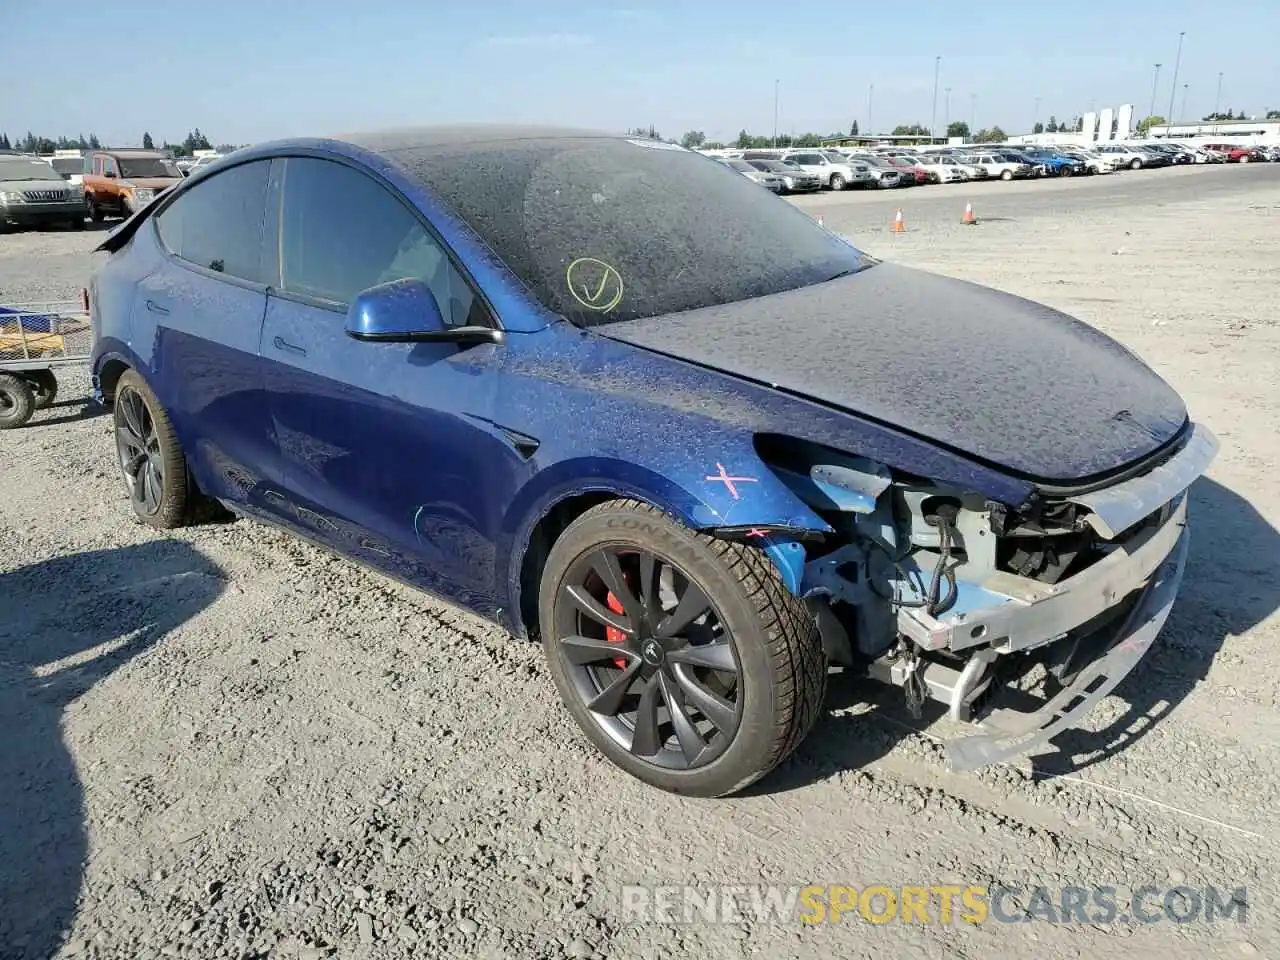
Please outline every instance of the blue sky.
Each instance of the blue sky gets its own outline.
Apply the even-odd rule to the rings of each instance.
[[[1186,31],[1174,113],[1181,113],[1184,83],[1188,83],[1187,113],[1199,116],[1213,109],[1219,70],[1224,74],[1221,106],[1256,111],[1280,107],[1280,4],[1273,0],[1118,0],[1006,5],[930,0],[869,3],[832,0],[705,0],[687,5],[665,0],[463,0],[162,0],[0,0],[0,36],[8,53],[21,52],[24,68],[6,70],[0,90],[0,131],[57,135],[96,132],[105,143],[135,144],[146,129],[157,139],[179,139],[196,125],[216,142],[242,142],[400,124],[500,120],[565,123],[615,129],[653,123],[665,137],[698,128],[712,138],[733,138],[742,127],[765,134],[773,129],[775,80],[779,81],[779,131],[846,129],[855,117],[866,130],[870,84],[874,127],[883,130],[902,122],[930,123],[936,56],[942,56],[937,111],[941,125],[950,88],[950,118],[1000,124],[1009,133],[1026,132],[1039,97],[1041,120],[1132,101],[1140,118],[1150,107],[1154,64],[1161,63],[1156,113],[1166,114],[1179,31]]]

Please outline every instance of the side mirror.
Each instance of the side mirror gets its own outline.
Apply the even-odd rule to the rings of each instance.
[[[358,294],[349,307],[345,330],[352,339],[370,342],[438,342],[466,344],[503,342],[502,331],[482,326],[450,327],[446,324],[434,294],[424,282],[415,278],[406,278],[371,287]]]
[[[107,178],[114,179],[118,177],[118,174],[113,170],[104,170],[103,176]]]

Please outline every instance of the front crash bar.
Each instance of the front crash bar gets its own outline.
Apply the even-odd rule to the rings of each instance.
[[[1190,533],[1184,524],[1179,540],[1147,585],[1117,634],[1117,640],[1106,652],[1081,670],[1076,679],[1038,710],[1021,716],[1021,720],[1011,725],[1001,716],[1000,720],[981,724],[988,733],[954,739],[946,743],[948,758],[954,770],[969,771],[1005,761],[1019,755],[1035,751],[1063,730],[1073,726],[1124,679],[1151,646],[1166,620],[1173,605],[1185,566]]]

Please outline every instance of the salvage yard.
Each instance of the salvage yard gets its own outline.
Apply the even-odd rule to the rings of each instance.
[[[265,527],[238,520],[161,535],[133,521],[118,475],[109,418],[86,404],[84,377],[66,377],[56,404],[0,444],[0,958],[299,957],[909,958],[1280,957],[1280,687],[1280,279],[1280,165],[1188,167],[1039,183],[940,185],[928,191],[871,191],[807,196],[793,202],[873,255],[1007,290],[1070,312],[1122,341],[1164,376],[1223,444],[1216,462],[1192,490],[1192,554],[1174,613],[1154,650],[1058,753],[967,776],[948,771],[937,739],[955,732],[936,711],[914,720],[894,693],[835,677],[823,719],[795,757],[739,798],[686,800],[633,781],[590,748],[559,703],[538,646],[517,644],[485,623]],[[1246,914],[1211,921],[1103,922],[869,923],[851,911],[841,923],[626,923],[624,886],[762,884],[1074,886],[1247,889]],[[0,304],[75,299],[95,264],[96,230],[0,235]],[[889,232],[898,207],[907,231]],[[980,223],[960,223],[967,202]],[[964,381],[962,367],[937,375]]]

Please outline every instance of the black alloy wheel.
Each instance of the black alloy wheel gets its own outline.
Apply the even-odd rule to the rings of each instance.
[[[578,559],[561,585],[556,607],[556,647],[584,704],[605,732],[633,755],[661,767],[682,770],[705,765],[719,756],[735,737],[741,720],[739,663],[732,638],[706,594],[675,564],[654,554],[605,544]]]
[[[123,388],[115,399],[115,420],[117,449],[124,480],[134,509],[143,518],[154,517],[159,513],[162,505],[166,472],[166,467],[155,422],[142,395],[135,389]]]

